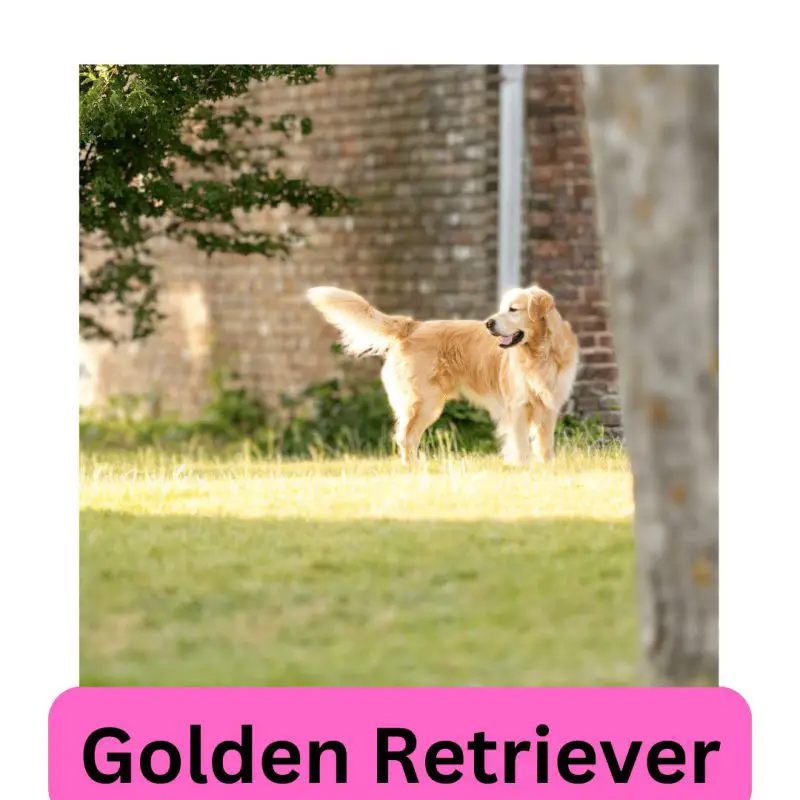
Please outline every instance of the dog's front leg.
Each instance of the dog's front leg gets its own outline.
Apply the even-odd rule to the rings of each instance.
[[[508,410],[505,416],[501,420],[497,430],[503,442],[502,455],[506,464],[516,466],[526,465],[530,461],[531,451],[528,428],[528,421],[525,406],[519,406]]]
[[[537,461],[542,462],[550,461],[553,457],[554,453],[554,436],[558,412],[550,408],[544,407],[534,417],[531,427],[531,433],[534,439],[534,451]]]

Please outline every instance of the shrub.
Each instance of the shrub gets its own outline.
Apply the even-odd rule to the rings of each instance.
[[[121,398],[110,404],[105,413],[82,412],[80,433],[82,445],[88,447],[130,448],[152,446],[167,448],[212,446],[216,449],[247,444],[259,455],[298,458],[345,455],[385,455],[393,452],[391,410],[379,380],[354,384],[337,378],[313,384],[296,396],[282,398],[279,408],[269,409],[244,389],[227,386],[220,373],[214,373],[215,395],[198,420],[187,422],[165,416],[152,417],[142,412],[143,398]],[[460,400],[447,402],[441,418],[426,432],[422,445],[427,452],[439,450],[468,453],[492,453],[497,451],[494,427],[488,413]],[[582,419],[568,414],[559,420],[556,431],[557,442],[586,447],[601,446],[607,439],[602,423],[594,418]]]

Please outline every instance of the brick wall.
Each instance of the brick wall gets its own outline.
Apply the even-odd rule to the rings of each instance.
[[[289,87],[277,81],[256,86],[246,101],[266,117],[292,112],[312,117],[315,133],[288,148],[287,169],[356,196],[362,201],[353,217],[299,221],[309,241],[286,261],[230,256],[207,257],[172,242],[162,242],[153,252],[163,266],[160,277],[168,320],[151,340],[111,350],[108,346],[84,345],[83,402],[100,402],[111,395],[133,393],[159,396],[164,405],[192,415],[209,399],[208,377],[214,364],[238,372],[245,385],[270,401],[283,391],[292,392],[331,374],[335,363],[329,349],[334,335],[302,296],[307,286],[330,283],[357,290],[388,312],[413,313],[421,318],[486,316],[494,298],[495,269],[497,106],[495,72],[485,67],[355,66],[338,68],[336,76],[307,87]],[[252,221],[268,229],[288,222],[280,213],[266,211]],[[368,368],[375,374],[379,365],[372,360]]]
[[[526,249],[523,262],[528,278],[553,292],[560,310],[573,326],[580,340],[582,364],[573,395],[572,410],[582,415],[597,414],[609,426],[619,426],[617,370],[610,328],[595,216],[595,198],[590,155],[586,136],[580,67],[574,66],[530,66],[526,68],[527,120],[527,138],[530,162],[527,190]]]
[[[162,304],[168,318],[148,341],[115,347],[83,343],[82,404],[93,404],[119,394],[149,395],[160,406],[192,416],[211,398],[210,377],[215,366],[240,374],[243,384],[271,403],[282,392],[296,392],[310,382],[330,376],[337,368],[329,347],[335,335],[303,298],[306,287],[323,283],[353,288],[388,312],[409,313],[420,318],[485,317],[496,300],[497,217],[498,69],[480,66],[339,66],[336,76],[307,87],[289,87],[277,81],[256,86],[245,101],[266,117],[291,112],[312,117],[314,134],[289,146],[285,170],[333,186],[362,200],[352,217],[313,220],[271,211],[252,216],[251,223],[273,230],[291,222],[309,237],[286,261],[216,255],[208,258],[187,246],[168,241],[155,242],[154,255],[161,266]],[[588,153],[583,136],[578,69],[560,67],[528,67],[528,148],[532,164],[527,202],[527,237],[523,260],[525,277],[551,288],[581,338],[585,358],[574,408],[579,412],[602,411],[616,391],[616,378],[600,278]],[[377,360],[367,360],[364,370],[377,375]],[[613,411],[603,410],[607,422],[615,423]]]

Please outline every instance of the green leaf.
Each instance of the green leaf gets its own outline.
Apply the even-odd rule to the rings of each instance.
[[[79,180],[81,255],[89,237],[102,242],[110,256],[101,268],[83,274],[80,291],[82,335],[117,340],[150,336],[163,316],[158,310],[158,265],[148,259],[147,241],[157,235],[193,243],[204,253],[230,253],[271,258],[285,256],[301,238],[292,233],[276,237],[235,224],[241,213],[283,205],[318,217],[350,212],[355,201],[333,188],[298,179],[289,180],[282,171],[271,167],[270,160],[286,158],[278,142],[296,130],[307,136],[314,129],[310,119],[292,114],[278,115],[268,126],[277,139],[264,145],[260,136],[258,147],[248,133],[265,122],[249,108],[245,96],[255,83],[276,79],[299,85],[312,83],[333,71],[317,65],[84,65],[79,65]],[[111,329],[100,321],[106,308],[118,312],[131,323],[127,333]],[[226,110],[216,103],[227,98],[241,98],[243,102]],[[182,163],[189,166],[194,176],[190,180],[179,177]]]

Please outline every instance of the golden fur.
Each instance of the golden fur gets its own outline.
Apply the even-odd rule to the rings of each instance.
[[[486,321],[468,320],[416,321],[409,317],[386,315],[355,293],[333,287],[310,288],[307,297],[328,322],[340,329],[344,349],[352,355],[380,355],[386,359],[380,374],[396,419],[396,440],[404,464],[414,461],[423,432],[439,418],[446,400],[460,395],[489,412],[503,442],[503,455],[508,464],[526,464],[531,456],[531,437],[534,441],[537,459],[546,460],[553,456],[554,430],[558,414],[571,392],[578,365],[578,341],[569,324],[558,313],[553,296],[537,286],[508,291],[501,301],[499,311]]]

